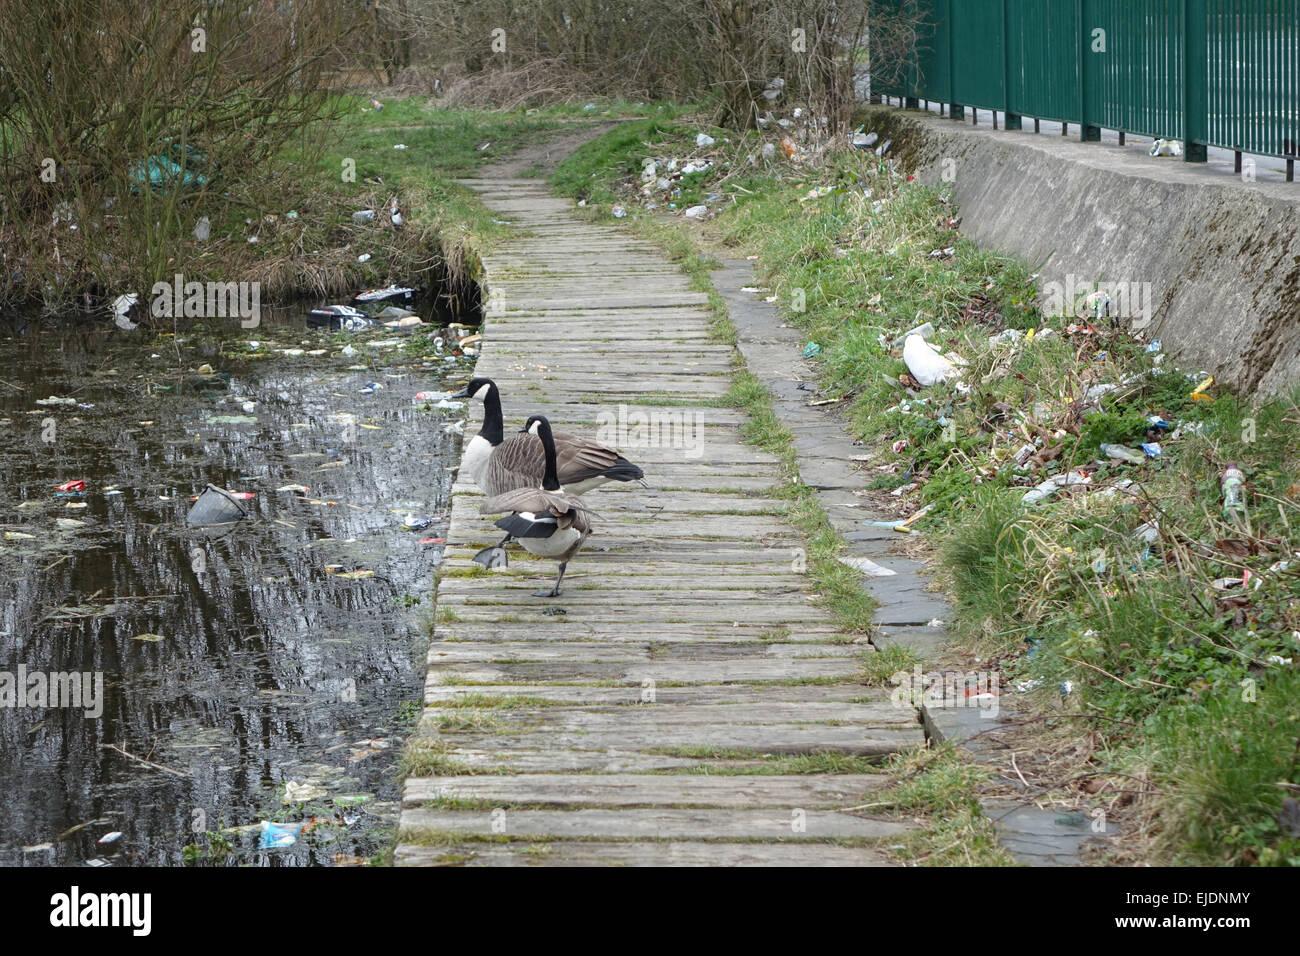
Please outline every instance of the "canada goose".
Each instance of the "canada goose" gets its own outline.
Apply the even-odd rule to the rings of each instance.
[[[498,388],[492,380],[476,377],[451,398],[473,398],[483,402],[485,410],[483,424],[479,432],[465,447],[464,465],[476,484],[486,495],[493,496],[520,486],[519,475],[526,478],[528,487],[538,487],[543,475],[544,459],[542,446],[536,436],[525,431],[504,442],[502,409]],[[640,481],[644,476],[642,469],[624,458],[614,450],[592,441],[568,433],[552,433],[556,449],[558,481],[573,494],[582,494],[610,481]]]
[[[531,553],[559,561],[559,568],[555,585],[548,591],[533,592],[536,597],[555,597],[561,593],[560,587],[568,562],[579,550],[592,530],[585,506],[578,498],[565,492],[558,479],[556,443],[548,421],[544,416],[536,415],[528,419],[525,432],[539,439],[544,451],[543,476],[539,486],[514,489],[488,498],[480,506],[481,515],[509,513],[494,523]]]

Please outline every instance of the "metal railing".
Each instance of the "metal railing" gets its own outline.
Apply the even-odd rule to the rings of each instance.
[[[916,107],[922,99],[947,105],[953,118],[964,118],[965,107],[1003,113],[1008,129],[1020,129],[1022,117],[1077,124],[1082,141],[1099,140],[1102,128],[1145,136],[1182,141],[1185,161],[1205,162],[1210,145],[1234,151],[1239,171],[1242,152],[1287,159],[1287,179],[1293,182],[1295,161],[1300,155],[1300,0],[876,0],[879,10],[915,22],[915,42],[910,56],[880,77],[873,70],[872,91]]]

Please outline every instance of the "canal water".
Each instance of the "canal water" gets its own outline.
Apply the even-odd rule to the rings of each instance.
[[[0,865],[356,865],[380,857],[391,843],[398,810],[397,760],[418,709],[433,576],[440,554],[465,409],[458,403],[414,399],[418,392],[453,392],[467,379],[474,359],[448,355],[429,330],[341,333],[307,330],[302,307],[263,315],[260,327],[245,331],[234,319],[208,331],[122,332],[106,321],[87,326],[35,322],[0,331]],[[208,483],[246,495],[247,518],[232,525],[190,529],[185,515]],[[81,707],[61,706],[75,689],[74,674],[83,680]]]

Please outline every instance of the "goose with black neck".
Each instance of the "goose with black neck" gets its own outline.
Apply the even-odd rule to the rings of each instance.
[[[592,531],[588,510],[579,498],[566,492],[559,479],[556,445],[549,421],[545,416],[535,415],[528,419],[524,432],[537,438],[543,448],[544,458],[543,475],[539,486],[518,488],[490,497],[480,505],[482,515],[505,514],[496,524],[530,553],[557,561],[559,566],[556,580],[552,589],[533,592],[536,597],[555,597],[561,594],[560,586],[569,562],[580,550]]]

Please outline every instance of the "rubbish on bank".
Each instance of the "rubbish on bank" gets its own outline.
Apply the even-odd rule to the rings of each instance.
[[[1223,515],[1230,520],[1245,516],[1246,511],[1244,486],[1245,482],[1245,477],[1236,462],[1229,462],[1221,479],[1221,491],[1223,498]]]
[[[1079,485],[1091,484],[1092,476],[1080,471],[1071,471],[1045,480],[1022,496],[1022,503],[1027,505],[1039,503],[1052,497],[1063,488]]]
[[[817,342],[810,341],[805,346],[802,352],[803,358],[808,359],[814,358],[816,356],[821,353],[821,347]]]
[[[138,295],[134,293],[128,293],[118,296],[112,301],[111,306],[115,324],[120,328],[127,331],[137,328],[137,324],[131,321],[128,317],[130,310],[138,303]]]
[[[1103,454],[1112,459],[1124,461],[1133,464],[1143,464],[1147,457],[1144,453],[1122,445],[1109,443],[1102,443],[1099,448]]]
[[[799,199],[800,203],[823,198],[835,192],[835,187],[828,185],[822,185],[809,190],[804,196]]]
[[[367,290],[357,294],[352,300],[352,305],[381,302],[411,301],[416,290],[414,288],[391,285],[383,288]]]
[[[858,149],[865,150],[869,149],[875,145],[878,140],[878,134],[874,132],[866,134],[859,131],[854,133],[851,138],[851,145]]]
[[[247,510],[242,503],[229,492],[209,483],[204,492],[198,498],[187,516],[187,524],[194,526],[203,526],[238,521],[248,516]]]
[[[613,217],[620,219],[626,217],[627,213],[626,208],[620,205],[614,205],[611,211]]]
[[[939,353],[919,334],[913,333],[906,338],[903,351],[903,360],[912,375],[923,386],[931,386],[955,378],[959,373],[954,363]]]
[[[182,188],[187,189],[206,186],[209,182],[208,177],[193,168],[195,159],[201,160],[201,154],[189,146],[185,151],[187,157],[184,167],[168,155],[156,154],[138,162],[131,167],[128,174],[131,191],[138,194],[144,185],[156,192],[162,192],[179,183]]]
[[[683,215],[687,218],[701,220],[707,216],[709,210],[706,205],[697,205],[686,209]]]
[[[1182,146],[1180,142],[1171,140],[1161,139],[1157,139],[1152,144],[1149,150],[1150,157],[1178,157],[1182,155]]]
[[[211,225],[209,217],[204,216],[197,221],[193,231],[194,239],[201,241],[206,241],[210,238]]]
[[[51,396],[45,399],[37,400],[34,403],[41,406],[46,406],[65,405],[72,406],[77,404],[76,399]]]
[[[1194,401],[1212,402],[1214,399],[1208,392],[1215,382],[1214,376],[1208,376],[1200,382],[1194,390],[1190,394],[1190,398]]]
[[[865,557],[838,557],[839,562],[867,576],[874,577],[880,577],[895,576],[898,572],[882,566]]]
[[[1144,523],[1133,531],[1133,535],[1143,542],[1149,545],[1156,543],[1159,539],[1159,523],[1153,520]]]
[[[354,212],[351,217],[353,221],[359,223],[370,222],[374,220],[376,215],[375,210],[371,209],[365,209]]]
[[[696,147],[702,148],[714,145],[716,139],[702,132],[697,135],[695,142]]]

